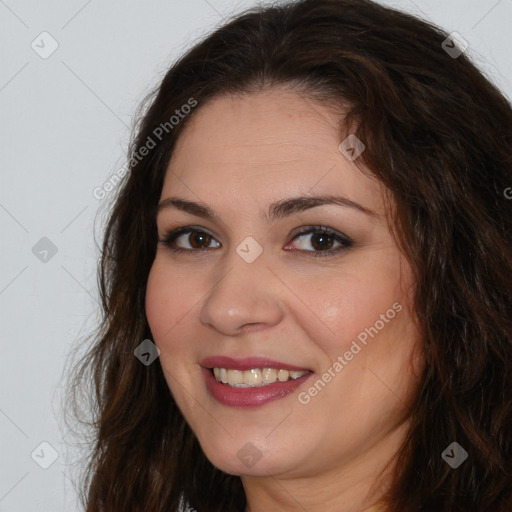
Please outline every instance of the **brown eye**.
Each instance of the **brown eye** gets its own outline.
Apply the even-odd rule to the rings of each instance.
[[[302,247],[299,247],[299,251],[307,253],[314,257],[329,256],[344,250],[352,246],[353,242],[350,238],[329,228],[320,226],[316,227],[310,227],[300,233],[294,237],[293,242],[297,241],[302,242]],[[334,244],[338,245],[333,248]]]
[[[171,231],[161,242],[174,251],[179,252],[183,251],[187,252],[196,252],[209,249],[211,244],[214,240],[213,236],[202,230],[188,227],[184,227]],[[221,247],[218,243],[216,247]],[[190,247],[186,247],[188,243]]]
[[[212,237],[208,233],[197,231],[191,231],[188,237],[189,242],[193,248],[206,248],[211,243]]]
[[[335,240],[333,236],[325,233],[314,233],[311,239],[311,245],[316,249],[321,251],[326,249],[330,249]]]
[[[309,242],[305,244],[302,248],[294,249],[309,256],[316,257],[329,256],[334,255],[352,246],[354,242],[349,237],[330,228],[319,226],[308,226],[293,238],[292,243],[296,240],[304,241],[309,238]],[[164,239],[160,241],[174,252],[199,253],[204,253],[209,249],[221,247],[212,235],[202,229],[184,226],[176,229],[168,233]],[[212,247],[214,241],[217,245]]]

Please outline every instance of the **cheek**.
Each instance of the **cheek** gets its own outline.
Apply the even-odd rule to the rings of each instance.
[[[176,272],[170,265],[163,263],[157,259],[151,269],[148,278],[145,301],[146,316],[153,337],[153,341],[160,350],[160,363],[170,389],[176,400],[181,403],[180,399],[182,387],[179,383],[183,384],[187,383],[191,369],[189,361],[191,355],[187,351],[188,344],[180,343],[184,339],[182,329],[188,313],[189,315],[197,299],[191,293],[187,293],[190,287],[177,288],[176,283],[182,282]]]
[[[155,338],[159,338],[166,321],[163,314],[164,310],[174,311],[167,306],[172,295],[168,293],[165,284],[165,278],[159,270],[156,264],[153,264],[149,274],[146,291],[145,304],[146,316],[152,333]]]
[[[186,288],[177,288],[176,283],[179,282],[175,273],[169,269],[169,267],[161,263],[156,259],[149,274],[146,291],[145,303],[146,315],[155,343],[162,350],[162,345],[167,345],[173,338],[174,331],[180,320],[192,307],[188,304]]]
[[[367,329],[371,329],[376,324],[379,331],[383,329],[389,332],[389,327],[404,317],[406,308],[412,298],[408,277],[401,273],[398,265],[392,266],[378,266],[372,267],[368,265],[365,270],[347,273],[325,281],[326,285],[322,288],[316,286],[313,290],[305,288],[302,292],[303,296],[309,297],[308,304],[312,304],[311,309],[321,321],[321,325],[329,329],[321,329],[327,334],[321,336],[329,351],[343,350],[349,346],[353,340],[360,336],[364,339]],[[312,330],[315,320],[311,320],[308,331]]]
[[[145,302],[146,315],[153,334],[157,339],[170,338],[171,330],[190,312],[197,301],[197,294],[193,290],[198,288],[194,283],[193,273],[179,272],[177,268],[165,261],[163,257],[157,255],[149,274],[147,284]]]
[[[154,342],[160,351],[159,359],[171,391],[178,401],[182,393],[182,387],[185,383],[190,389],[193,384],[190,379],[199,377],[197,362],[200,356],[198,343],[190,342],[194,333],[192,329],[199,328],[198,316],[201,305],[200,299],[204,296],[206,284],[201,276],[185,265],[181,268],[169,262],[164,256],[160,255],[155,260],[148,277],[145,301],[146,315]],[[194,335],[193,340],[200,339]]]

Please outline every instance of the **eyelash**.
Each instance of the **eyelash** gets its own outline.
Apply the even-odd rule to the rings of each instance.
[[[332,256],[345,250],[353,246],[354,242],[347,236],[327,227],[321,226],[307,226],[293,237],[292,241],[301,236],[307,234],[323,234],[331,236],[342,245],[334,249],[323,251],[297,250],[302,252],[311,253],[310,256],[315,258],[322,257]],[[213,235],[201,229],[190,226],[185,226],[167,232],[161,242],[171,250],[176,253],[185,253],[189,254],[194,253],[208,251],[210,248],[188,249],[173,246],[173,244],[176,239],[183,234],[197,232],[195,233],[207,234],[213,238]]]

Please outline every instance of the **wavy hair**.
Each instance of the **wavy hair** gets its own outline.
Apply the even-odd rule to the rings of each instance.
[[[418,392],[410,411],[410,428],[399,451],[391,485],[383,501],[388,512],[511,512],[512,502],[512,204],[505,191],[512,186],[512,110],[510,102],[463,53],[456,58],[445,50],[448,33],[425,21],[367,0],[304,0],[247,10],[217,29],[176,61],[139,109],[127,159],[129,170],[108,213],[98,270],[102,318],[88,350],[73,370],[70,393],[76,405],[78,389],[91,399],[92,446],[80,485],[80,498],[87,512],[178,512],[185,502],[199,512],[240,512],[247,505],[240,477],[222,472],[208,461],[171,395],[159,362],[145,367],[133,354],[143,339],[152,338],[145,313],[146,284],[157,246],[156,211],[166,170],[178,138],[196,111],[221,94],[247,94],[284,84],[336,108],[344,107],[340,126],[348,126],[367,147],[358,162],[387,188],[394,201],[393,234],[412,265],[416,283],[414,310],[422,331],[426,364]],[[442,459],[441,453],[455,440],[469,453],[468,459],[455,470]],[[198,104],[175,125],[168,120],[193,100]]]

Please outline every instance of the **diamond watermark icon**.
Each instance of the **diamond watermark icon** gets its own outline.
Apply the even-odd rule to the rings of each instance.
[[[366,147],[362,141],[354,134],[350,134],[347,138],[344,139],[338,147],[339,151],[350,161],[354,161],[362,154]]]
[[[35,448],[31,454],[31,458],[43,469],[47,469],[56,461],[58,457],[58,452],[46,441],[41,443]]]
[[[45,31],[43,31],[33,40],[31,44],[31,48],[43,59],[47,59],[58,49],[59,45],[56,39],[52,35]]]
[[[42,237],[32,248],[32,253],[43,263],[47,263],[58,251],[57,247],[50,239],[46,237]]]
[[[263,251],[262,247],[252,236],[248,236],[237,246],[236,251],[247,263],[251,263],[255,261],[259,257]]]
[[[457,32],[452,32],[441,44],[442,48],[454,59],[457,59],[460,55],[466,51],[470,44]]]
[[[453,442],[443,451],[441,455],[444,460],[448,464],[454,469],[458,468],[468,457],[468,453],[456,442]]]
[[[154,362],[160,355],[160,351],[156,345],[149,339],[145,339],[142,343],[138,345],[134,352],[135,356],[145,365],[148,366]]]
[[[237,452],[237,456],[240,461],[245,465],[250,468],[254,466],[262,457],[262,453],[252,442],[248,442]]]

